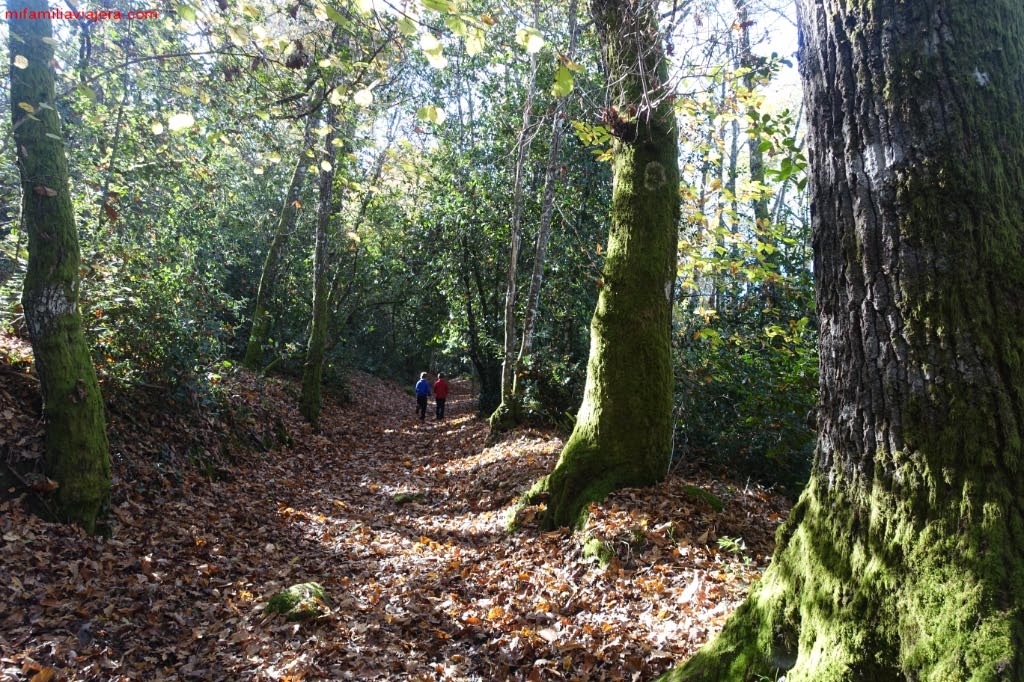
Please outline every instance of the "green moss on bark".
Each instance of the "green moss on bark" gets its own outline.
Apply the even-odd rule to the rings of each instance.
[[[22,221],[29,238],[29,258],[22,299],[42,392],[45,433],[46,464],[49,476],[60,484],[55,496],[61,519],[77,523],[91,533],[100,529],[110,498],[110,464],[102,398],[83,331],[79,307],[79,245],[69,192],[66,157],[55,102],[51,21],[47,19],[10,19],[11,47],[11,100],[16,153],[22,182]],[[33,13],[44,13],[49,7],[41,0],[28,0],[20,6]]]
[[[788,682],[844,680],[1024,680],[1024,540],[1022,448],[1024,433],[1024,305],[1024,85],[1014,64],[1024,61],[1024,5],[953,3],[941,6],[888,1],[826,6],[808,1],[800,3],[805,39],[802,58],[811,122],[812,193],[821,345],[822,402],[817,459],[810,483],[780,535],[777,551],[762,581],[711,644],[664,680],[747,680],[784,674]],[[826,26],[851,31],[836,41]]]
[[[780,531],[780,544],[770,569],[716,639],[680,668],[664,676],[662,680],[753,680],[785,674],[787,681],[923,679],[928,680],[989,680],[1018,679],[1010,673],[1017,665],[1018,612],[1009,602],[1001,609],[982,555],[970,548],[970,541],[954,531],[963,518],[940,519],[921,530],[902,501],[887,495],[856,501],[824,486],[820,478],[814,478],[787,523]],[[866,523],[866,528],[851,528],[850,518]]]
[[[315,431],[319,429],[319,420],[322,404],[322,384],[323,366],[327,343],[329,280],[329,224],[334,205],[333,196],[336,159],[333,135],[328,135],[324,142],[324,161],[326,170],[322,170],[320,175],[318,209],[313,265],[314,284],[311,328],[304,365],[299,406],[300,412],[312,426]],[[324,124],[328,129],[332,128],[337,120],[334,105],[326,104]]]
[[[671,448],[672,373],[670,336],[671,294],[674,280],[679,211],[677,133],[673,108],[661,89],[668,78],[660,45],[654,3],[599,0],[592,5],[602,38],[617,109],[608,111],[621,137],[614,142],[612,220],[600,294],[591,325],[591,345],[584,396],[573,433],[545,484],[549,494],[546,524],[550,526],[579,525],[587,506],[619,488],[654,484],[666,475]],[[619,112],[632,112],[625,120]],[[637,35],[646,37],[638,46]]]

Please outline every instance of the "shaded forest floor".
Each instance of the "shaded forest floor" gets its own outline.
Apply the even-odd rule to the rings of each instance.
[[[126,398],[108,405],[115,474],[112,537],[88,538],[73,528],[46,523],[25,512],[26,494],[0,504],[0,681],[98,680],[647,680],[691,654],[718,629],[763,569],[788,503],[762,489],[691,472],[651,489],[622,491],[595,508],[584,533],[542,532],[534,520],[537,508],[523,510],[518,533],[506,532],[506,516],[517,494],[552,467],[563,443],[552,433],[521,429],[490,448],[465,383],[455,382],[446,422],[418,422],[413,399],[400,389],[362,374],[352,375],[353,404],[326,403],[322,434],[312,434],[294,409],[296,386],[235,371],[219,380],[230,406],[181,415],[159,394]],[[0,350],[0,463],[40,456],[40,427],[27,363],[8,339]],[[262,613],[269,597],[286,586],[305,581],[321,582],[331,600],[327,616],[294,624]],[[590,537],[605,542],[607,566],[584,557],[582,546]],[[711,493],[725,504],[718,512],[697,489]]]

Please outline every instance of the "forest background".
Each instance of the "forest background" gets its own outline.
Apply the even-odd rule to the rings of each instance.
[[[58,99],[81,249],[81,306],[85,332],[104,393],[165,389],[172,409],[214,410],[228,397],[219,390],[221,376],[243,363],[256,370],[300,376],[307,361],[316,286],[315,247],[320,236],[325,385],[343,393],[347,369],[359,368],[409,384],[423,369],[473,377],[484,416],[501,402],[502,365],[512,359],[522,392],[523,420],[570,426],[582,393],[588,347],[588,324],[600,287],[610,196],[608,106],[596,39],[585,6],[535,3],[361,2],[345,4],[179,3],[161,7],[159,20],[55,21]],[[683,209],[673,315],[675,458],[706,462],[798,491],[806,475],[814,437],[806,419],[816,399],[815,329],[800,114],[790,55],[770,53],[769,31],[794,34],[788,5],[734,0],[663,8],[680,131]],[[27,261],[26,236],[18,224],[19,185],[9,121],[4,119],[0,217],[0,321],[6,334],[26,335],[20,297]],[[519,358],[526,323],[533,342]]]

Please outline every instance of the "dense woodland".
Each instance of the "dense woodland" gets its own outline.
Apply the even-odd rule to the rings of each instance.
[[[1024,680],[1024,598],[1022,493],[1024,214],[1024,11],[1011,0],[977,1],[573,0],[340,0],[167,2],[143,18],[119,0],[71,9],[108,11],[107,18],[43,18],[44,0],[26,0],[1,35],[10,66],[0,125],[0,532],[0,679],[343,679]],[[452,379],[448,418],[419,422],[411,387],[422,371]]]

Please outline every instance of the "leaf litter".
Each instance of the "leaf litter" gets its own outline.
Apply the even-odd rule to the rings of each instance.
[[[182,415],[144,402],[109,406],[115,479],[110,538],[87,537],[75,528],[45,522],[26,512],[26,494],[0,503],[0,680],[396,680],[647,680],[692,654],[718,630],[765,568],[788,502],[770,491],[693,472],[673,475],[655,488],[622,490],[593,508],[584,531],[543,531],[537,522],[539,507],[521,509],[515,533],[505,529],[516,496],[554,465],[563,443],[555,432],[525,428],[488,447],[486,425],[475,417],[469,382],[454,381],[447,421],[417,421],[413,398],[395,386],[355,372],[351,377],[352,403],[325,403],[321,434],[312,433],[295,410],[295,384],[234,371],[223,377],[234,408],[215,414]],[[25,368],[0,355],[0,409],[6,457],[37,457],[41,449],[38,416],[31,413],[31,381],[10,377]],[[316,619],[294,622],[263,613],[270,597],[294,584],[314,581],[323,586],[327,597]]]

